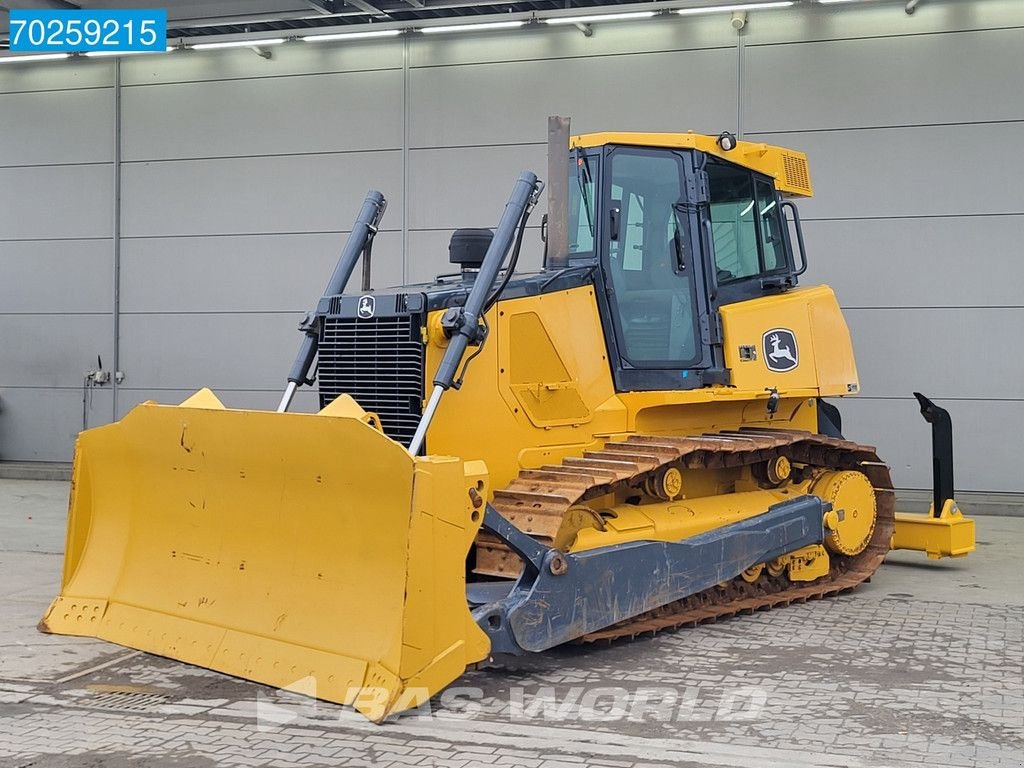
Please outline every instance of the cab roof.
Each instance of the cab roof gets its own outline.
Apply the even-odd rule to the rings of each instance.
[[[571,137],[570,148],[589,148],[607,145],[624,145],[667,148],[695,149],[745,167],[773,178],[777,189],[782,193],[806,197],[814,195],[807,158],[802,152],[763,143],[736,141],[736,146],[728,150],[723,149],[718,137],[690,132],[683,133],[606,132],[585,134]]]

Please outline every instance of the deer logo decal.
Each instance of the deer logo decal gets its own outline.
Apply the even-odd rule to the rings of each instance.
[[[791,371],[797,367],[799,358],[795,335],[791,330],[783,328],[777,328],[764,332],[762,344],[765,362],[769,370],[780,373]]]
[[[364,295],[360,297],[357,308],[357,314],[359,318],[366,319],[373,318],[375,311],[375,297],[371,295]]]

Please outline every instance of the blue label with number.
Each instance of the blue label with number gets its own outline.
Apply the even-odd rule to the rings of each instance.
[[[9,42],[11,51],[32,52],[164,52],[166,48],[167,13],[165,9],[123,10],[24,10],[10,9]]]

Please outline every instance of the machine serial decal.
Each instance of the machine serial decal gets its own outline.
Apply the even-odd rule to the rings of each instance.
[[[795,335],[791,330],[783,328],[775,328],[764,333],[762,343],[765,362],[769,370],[776,372],[787,372],[796,368],[798,364],[798,351]]]
[[[371,295],[364,295],[359,300],[357,311],[357,316],[363,319],[368,319],[373,317],[375,312],[375,298]]]

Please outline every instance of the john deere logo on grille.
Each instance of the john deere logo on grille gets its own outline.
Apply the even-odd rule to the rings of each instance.
[[[786,372],[798,367],[798,350],[795,335],[792,331],[784,328],[776,328],[763,333],[763,348],[765,362],[769,370],[776,372]]]
[[[373,318],[375,311],[375,298],[371,295],[364,295],[359,300],[357,311],[357,316],[364,319]]]

